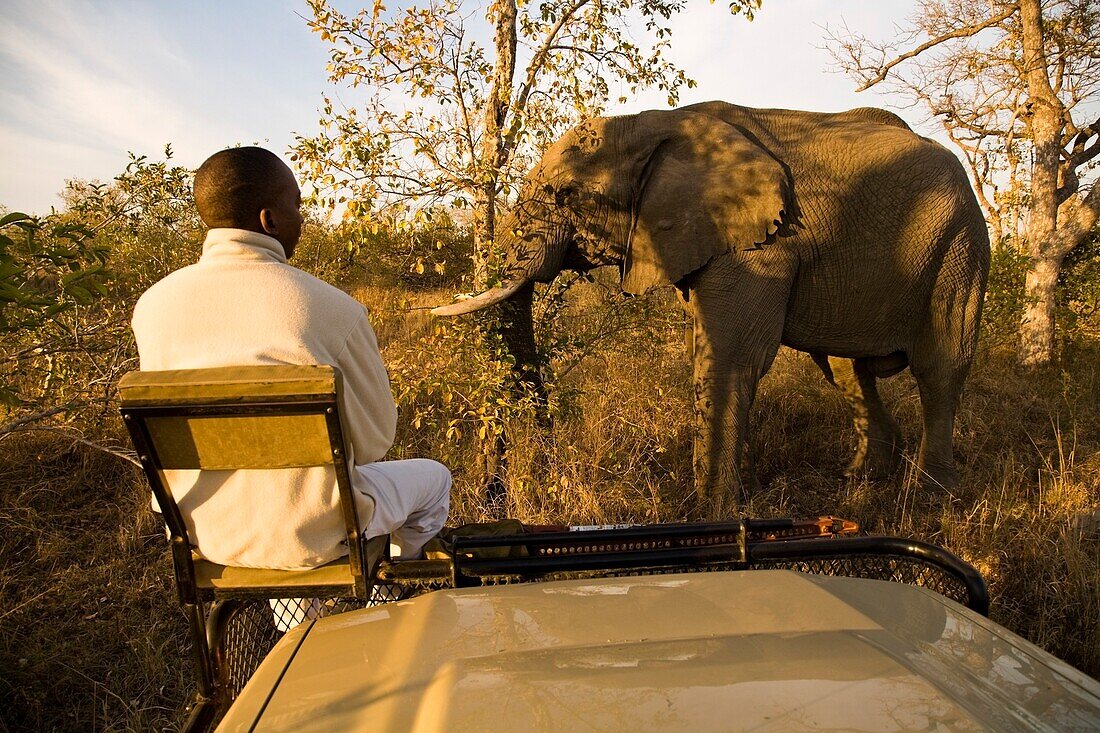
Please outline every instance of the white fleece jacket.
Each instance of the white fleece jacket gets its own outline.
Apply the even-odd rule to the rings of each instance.
[[[343,375],[343,411],[353,466],[381,460],[392,444],[396,425],[396,410],[387,375],[365,307],[339,289],[287,264],[281,243],[266,235],[239,229],[210,229],[199,262],[170,274],[147,291],[137,303],[132,322],[143,371],[265,364],[324,364],[336,366]],[[205,558],[218,563],[250,567],[297,569],[317,566],[347,554],[334,472],[323,468],[221,471],[166,471],[166,477],[187,524],[191,540]],[[372,499],[357,491],[359,519],[365,528],[374,510]],[[353,486],[364,480],[358,471],[352,471]]]

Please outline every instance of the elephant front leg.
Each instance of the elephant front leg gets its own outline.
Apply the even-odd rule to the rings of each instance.
[[[728,255],[716,258],[693,279],[689,298],[694,318],[695,429],[694,456],[695,487],[703,514],[711,519],[727,518],[746,506],[758,486],[749,455],[749,414],[760,379],[767,373],[778,351],[789,292],[789,272],[793,265],[778,255],[764,252],[772,256],[744,260]]]
[[[705,365],[695,371],[695,414],[696,438],[694,442],[694,466],[695,488],[703,515],[711,519],[728,518],[746,505],[758,486],[749,455],[748,430],[749,413],[760,376],[760,370],[749,367],[715,368]]]

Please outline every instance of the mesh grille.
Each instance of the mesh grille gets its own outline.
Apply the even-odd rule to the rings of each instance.
[[[451,585],[448,578],[386,583],[374,586],[368,602],[358,598],[241,600],[225,619],[218,656],[218,677],[230,700],[235,699],[261,663],[287,630],[307,620],[407,599]],[[208,604],[207,613],[213,612]]]
[[[226,688],[234,699],[254,672],[259,663],[281,637],[283,633],[276,628],[271,609],[266,601],[246,601],[228,619],[221,642],[220,671]]]
[[[864,556],[842,556],[758,561],[753,564],[754,569],[786,569],[821,575],[841,576],[889,581],[924,587],[964,605],[968,605],[970,600],[967,588],[959,579],[945,571],[913,558],[885,555],[868,555]]]

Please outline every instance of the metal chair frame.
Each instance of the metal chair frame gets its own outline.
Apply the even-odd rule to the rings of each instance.
[[[332,388],[321,393],[266,396],[261,398],[228,395],[166,405],[123,403],[120,410],[146,476],[168,528],[178,596],[188,618],[199,689],[197,698],[184,730],[202,730],[207,728],[228,701],[228,692],[219,677],[219,646],[223,628],[242,600],[264,598],[336,597],[370,599],[373,572],[389,546],[387,536],[363,541],[346,457],[345,438],[340,418],[340,374],[334,367],[318,367],[320,375],[330,377]],[[164,467],[148,423],[151,418],[239,418],[263,416],[300,416],[323,415],[339,494],[348,553],[348,582],[335,584],[233,587],[223,583],[216,587],[200,584],[192,546],[182,514],[162,473]],[[148,372],[127,374],[122,384],[141,378],[134,375],[150,376]],[[286,573],[286,578],[313,571],[276,571]],[[232,468],[262,468],[266,465],[239,465]],[[204,607],[205,601],[213,603],[209,615]],[[285,368],[273,365],[272,371]]]

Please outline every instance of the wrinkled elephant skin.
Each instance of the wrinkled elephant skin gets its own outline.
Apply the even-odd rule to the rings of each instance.
[[[726,505],[743,499],[753,482],[747,447],[749,412],[760,378],[767,372],[781,344],[810,353],[852,405],[860,444],[849,471],[880,476],[893,471],[900,457],[900,431],[877,395],[876,380],[910,367],[920,391],[924,428],[918,463],[924,485],[951,487],[958,483],[951,446],[954,415],[975,348],[989,260],[989,242],[981,211],[960,162],[945,148],[912,132],[901,119],[886,111],[866,108],[835,114],[753,109],[713,101],[678,109],[587,121],[556,142],[529,175],[518,203],[500,227],[509,269],[506,287],[442,309],[447,314],[468,311],[511,296],[522,283],[551,280],[562,268],[582,270],[613,264],[620,268],[623,290],[636,294],[670,282],[679,288],[694,319],[695,412],[697,431],[694,452],[695,486],[701,497]]]

